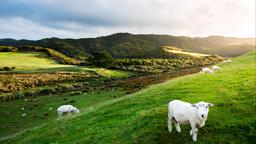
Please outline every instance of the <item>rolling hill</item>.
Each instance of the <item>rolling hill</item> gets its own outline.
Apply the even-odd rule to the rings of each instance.
[[[165,52],[162,47],[167,46],[176,47],[184,50],[185,51],[199,53],[210,54],[214,54],[226,57],[238,56],[242,54],[246,53],[255,49],[255,38],[236,38],[217,36],[203,37],[205,38],[197,37],[174,36],[170,35],[155,35],[151,34],[147,35],[140,34],[136,35],[128,33],[117,33],[107,36],[92,38],[70,39],[48,38],[35,41],[29,40],[0,39],[0,45],[19,46],[17,47],[26,46],[38,46],[52,48],[68,56],[76,58],[83,59],[94,53],[101,51],[106,51],[114,57],[121,58],[134,58],[165,57],[170,57],[170,54]]]
[[[52,59],[49,59],[49,58],[46,54],[39,52],[0,52],[0,60],[1,66],[11,67],[15,67],[17,71],[18,70],[33,70],[46,69],[57,68],[70,67],[70,65],[64,65],[60,64]]]
[[[54,121],[17,134],[1,139],[1,143],[144,143],[148,144],[153,143],[193,143],[189,135],[189,126],[181,126],[182,131],[181,135],[175,132],[171,133],[167,133],[167,104],[170,100],[179,99],[193,103],[200,101],[208,101],[216,105],[210,110],[208,119],[205,126],[199,130],[198,139],[198,143],[255,143],[256,135],[255,105],[256,101],[255,97],[256,93],[255,89],[256,85],[255,62],[256,52],[253,52],[234,59],[232,63],[221,63],[222,70],[211,74],[205,74],[199,73],[177,78],[163,83],[151,86],[136,93],[102,103],[90,108],[82,109],[82,113]]]
[[[90,67],[86,66],[80,66],[65,64],[60,64],[54,57],[50,56],[43,52],[36,52],[30,51],[32,52],[0,52],[0,63],[1,63],[0,67],[0,74],[4,74],[7,72],[5,71],[1,71],[2,67],[14,67],[16,68],[10,72],[19,73],[41,73],[46,72],[48,73],[63,72],[67,73],[72,72],[85,72],[92,71],[102,76],[109,77],[125,77],[131,73],[127,72],[118,70],[111,70],[103,68]]]

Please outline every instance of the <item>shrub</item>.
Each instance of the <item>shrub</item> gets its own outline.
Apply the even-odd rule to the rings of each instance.
[[[10,46],[0,46],[0,52],[14,52],[18,50],[16,47]]]
[[[114,61],[113,60],[112,56],[108,53],[105,51],[101,51],[103,52],[94,53],[92,57],[89,58],[89,60],[91,63],[93,65],[101,67],[105,67],[108,68],[112,66]]]
[[[13,69],[10,67],[3,67],[3,71],[11,71]]]

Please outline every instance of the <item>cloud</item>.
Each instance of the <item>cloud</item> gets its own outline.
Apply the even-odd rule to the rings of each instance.
[[[119,32],[144,33],[168,34],[177,35],[199,36],[218,35],[244,37],[255,36],[255,0],[181,0],[177,1],[171,0],[75,0],[8,0],[0,4],[0,37],[4,37],[38,39],[45,37],[70,37],[74,38],[85,37],[94,37]]]

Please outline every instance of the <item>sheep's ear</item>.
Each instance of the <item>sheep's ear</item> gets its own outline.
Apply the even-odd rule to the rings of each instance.
[[[213,107],[214,105],[215,104],[209,103],[208,102],[208,107]]]
[[[197,107],[196,104],[191,104],[191,106],[196,108]]]

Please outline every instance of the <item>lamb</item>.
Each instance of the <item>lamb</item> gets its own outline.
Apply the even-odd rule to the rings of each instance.
[[[212,69],[213,71],[220,70],[222,69],[218,66],[214,65],[213,67],[212,65]]]
[[[66,113],[70,114],[71,113],[79,113],[80,112],[79,109],[78,109],[75,107],[71,105],[64,105],[60,106],[57,110],[58,116],[61,116]]]
[[[200,128],[204,126],[208,116],[209,108],[213,106],[213,104],[205,102],[202,101],[194,104],[192,104],[178,100],[174,100],[170,102],[169,101],[168,110],[168,131],[171,132],[172,130],[172,122],[173,120],[177,131],[177,132],[181,132],[180,125],[181,124],[190,124],[191,128],[190,133],[191,136],[193,141],[197,141],[197,134],[198,128]]]
[[[202,71],[204,73],[213,73],[213,71],[209,68],[203,68]]]
[[[26,115],[26,113],[24,113],[20,116],[25,117]]]
[[[231,61],[233,60],[228,59],[223,61],[225,63],[233,62]]]

